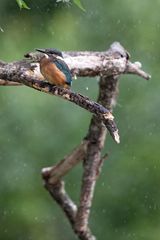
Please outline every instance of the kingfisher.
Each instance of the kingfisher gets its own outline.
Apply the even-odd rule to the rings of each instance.
[[[72,76],[70,70],[68,66],[65,62],[63,58],[62,52],[56,49],[52,48],[48,48],[46,49],[36,49],[36,51],[44,53],[44,55],[40,60],[40,70],[42,74],[47,81],[53,85],[59,86],[65,88],[70,88],[70,87],[72,83]]]

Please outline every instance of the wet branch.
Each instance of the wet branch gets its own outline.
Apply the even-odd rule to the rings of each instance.
[[[7,63],[0,61],[0,86],[18,86],[25,85],[46,93],[62,97],[65,100],[70,101],[94,114],[91,120],[88,132],[81,143],[68,155],[57,164],[43,169],[42,171],[42,175],[45,187],[53,199],[65,213],[76,235],[82,240],[95,240],[96,238],[92,233],[89,227],[89,219],[92,202],[97,179],[101,171],[102,166],[106,156],[101,156],[101,152],[104,146],[107,132],[106,127],[115,141],[119,143],[119,137],[117,128],[113,120],[113,116],[111,113],[116,102],[118,91],[118,79],[121,74],[134,74],[148,80],[151,76],[143,71],[139,62],[131,63],[129,60],[129,53],[118,43],[113,43],[107,52],[65,52],[63,53],[65,61],[69,66],[73,76],[100,76],[99,87],[99,94],[97,102],[92,101],[86,97],[67,89],[57,87],[45,82],[43,76],[40,74],[38,62],[41,57],[40,53],[29,53],[25,55],[28,59],[11,63]],[[64,183],[61,179],[82,160],[83,162],[83,171],[81,191],[79,204],[77,206],[66,192]]]
[[[92,200],[97,179],[97,178],[100,173],[100,167],[103,163],[104,159],[101,155],[101,150],[103,149],[106,137],[106,130],[103,125],[102,121],[99,121],[96,116],[93,116],[90,125],[88,133],[86,139],[89,141],[87,151],[84,160],[84,170],[82,180],[82,184],[80,202],[76,218],[76,227],[77,231],[81,233],[85,233],[88,227],[88,221],[90,213],[90,209],[92,204]],[[118,88],[118,76],[114,76],[110,77],[103,76],[100,78],[99,89],[99,94],[98,101],[104,106],[108,108],[112,111],[113,105],[115,105]]]

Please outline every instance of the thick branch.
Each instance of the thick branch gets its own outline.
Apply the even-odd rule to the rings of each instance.
[[[109,50],[104,52],[90,52],[86,51],[82,52],[63,52],[64,58],[70,69],[73,75],[80,76],[90,76],[107,75],[105,76],[117,75],[127,73],[135,74],[148,80],[150,77],[150,75],[141,70],[141,64],[132,63],[128,60],[129,54],[125,50],[119,43],[115,42],[111,46]],[[34,77],[38,80],[44,80],[39,70],[39,65],[34,63],[38,62],[42,55],[42,53],[32,52],[25,55],[27,58],[31,59],[33,63],[31,68],[29,60],[24,60],[11,63],[10,64],[0,61],[0,69],[3,70],[9,68],[14,69],[14,67],[19,68],[28,68],[28,69],[32,68],[35,71],[29,72],[30,76]],[[9,81],[6,85],[12,84]],[[0,84],[5,85],[0,80]]]
[[[117,42],[116,42],[111,45],[111,46],[109,50],[104,52],[91,52],[87,51],[81,52],[75,51],[77,52],[63,52],[64,58],[70,69],[74,77],[75,76],[100,76],[104,75],[107,76],[118,75],[122,74],[127,73],[135,74],[147,80],[151,77],[150,75],[141,70],[141,64],[133,63],[132,63],[128,60],[130,56],[128,52]],[[27,57],[34,60],[35,62],[39,60],[42,56],[42,54],[33,52],[25,55]]]
[[[94,115],[91,121],[90,126],[87,137],[87,139],[89,142],[87,152],[85,157],[84,166],[84,172],[82,180],[82,185],[80,203],[77,214],[76,219],[76,230],[82,233],[85,233],[88,228],[88,220],[92,203],[92,200],[97,177],[99,174],[99,166],[101,166],[103,162],[101,155],[101,151],[104,145],[105,140],[106,136],[106,131],[101,122]],[[106,107],[107,106],[111,110],[115,104],[117,93],[118,76],[116,77],[107,77],[103,76],[100,80],[100,84],[98,101]]]

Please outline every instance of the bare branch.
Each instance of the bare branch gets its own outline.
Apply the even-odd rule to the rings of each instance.
[[[57,184],[49,184],[46,178],[45,180],[45,186],[47,190],[48,190],[50,194],[53,198],[60,206],[65,213],[69,220],[72,225],[75,223],[75,217],[77,213],[77,207],[73,201],[70,198],[67,194],[65,190],[64,182],[63,181],[59,181],[55,183]]]
[[[151,77],[152,76],[148,74],[141,69],[141,65],[142,66],[140,62],[136,62],[134,63],[128,62],[126,66],[126,68],[125,73],[138,75],[139,76],[147,80],[149,80]]]
[[[118,42],[113,43],[108,51],[100,52],[90,52],[86,51],[82,52],[63,52],[64,58],[70,69],[74,77],[75,76],[97,76],[106,75],[104,76],[119,75],[125,73],[130,73],[135,74],[146,79],[150,79],[150,75],[142,71],[137,63],[138,62],[132,63],[128,60],[129,56],[128,52],[122,47]],[[27,73],[38,80],[45,80],[40,73],[38,64],[35,63],[39,61],[43,54],[35,52],[32,52],[25,55],[29,59],[15,62],[9,64],[4,62],[0,61],[0,69],[3,70],[10,67],[14,71],[15,67],[20,69],[22,68],[26,70],[30,69],[34,70]],[[8,82],[6,85],[11,83]],[[32,63],[29,62],[30,59]]]
[[[94,192],[96,181],[100,171],[100,167],[103,163],[103,158],[101,158],[101,151],[104,145],[105,140],[106,136],[106,131],[102,123],[94,115],[91,121],[89,130],[86,138],[89,142],[85,158],[84,165],[84,173],[82,179],[82,185],[80,203],[77,214],[76,219],[76,228],[78,232],[83,233],[88,229],[88,221],[90,213],[90,209],[92,204],[92,200]],[[118,76],[110,77],[102,76],[100,80],[99,86],[100,86],[99,90],[99,94],[98,101],[106,107],[107,106],[111,111],[115,104],[117,93],[118,80]]]
[[[89,77],[105,75],[105,76],[118,75],[126,73],[132,73],[137,75],[147,80],[151,77],[150,75],[141,70],[139,65],[137,65],[137,62],[133,63],[132,63],[128,60],[130,56],[128,52],[117,42],[113,43],[108,51],[100,52],[91,52],[87,51],[81,52],[75,51],[77,52],[63,52],[64,58],[64,59],[68,65],[71,71],[73,76],[89,76]],[[42,56],[42,54],[34,52],[32,52],[25,55],[26,57],[35,61],[35,62],[39,60]]]

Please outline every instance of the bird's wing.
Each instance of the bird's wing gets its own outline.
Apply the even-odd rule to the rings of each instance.
[[[63,60],[59,59],[54,59],[54,62],[58,69],[64,73],[66,77],[66,81],[68,85],[69,84],[70,85],[72,81],[72,76],[70,70],[68,66]]]

